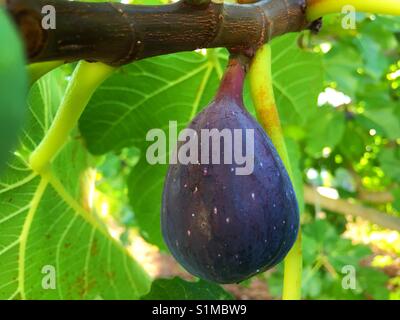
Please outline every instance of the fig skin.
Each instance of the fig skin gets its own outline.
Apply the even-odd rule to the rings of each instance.
[[[242,96],[245,68],[239,59],[231,59],[217,95],[213,102],[192,121],[188,128],[195,129],[199,138],[201,129],[254,129],[254,172],[249,175],[235,175],[236,164],[171,164],[169,168],[164,187],[161,220],[163,237],[173,256],[191,274],[206,280],[223,284],[240,282],[281,262],[295,242],[299,227],[299,215],[296,197],[289,177],[281,160],[270,139],[263,129],[244,108]],[[245,133],[241,139],[245,145]],[[201,153],[199,144],[199,162]],[[243,155],[246,149],[243,145]],[[224,159],[221,153],[221,163]],[[184,143],[178,143],[178,147]]]

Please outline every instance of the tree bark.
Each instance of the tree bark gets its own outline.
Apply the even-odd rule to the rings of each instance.
[[[305,14],[306,0],[265,0],[251,4],[228,4],[214,3],[207,0],[182,0],[174,4],[154,6],[132,5],[117,3],[94,3],[60,0],[6,0],[6,6],[20,30],[27,48],[27,54],[30,62],[39,62],[56,60],[73,61],[84,59],[91,61],[99,61],[112,65],[122,65],[137,60],[153,56],[183,51],[190,51],[200,48],[226,47],[231,50],[251,52],[274,37],[290,32],[300,31],[311,25],[306,21]],[[56,14],[56,29],[46,29],[42,28],[42,20],[44,16],[41,12],[44,5],[54,6]]]

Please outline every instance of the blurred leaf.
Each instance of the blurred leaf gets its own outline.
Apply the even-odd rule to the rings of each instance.
[[[371,250],[367,247],[362,245],[353,245],[350,240],[341,238],[335,228],[326,220],[317,220],[303,226],[303,258],[304,263],[302,279],[302,293],[304,298],[315,299],[365,299],[369,298],[378,299],[387,298],[388,294],[385,284],[388,278],[385,274],[375,269],[361,266],[359,262],[371,254]],[[281,266],[268,279],[268,284],[271,294],[278,297],[281,293],[281,285],[283,278],[283,274]],[[356,279],[356,289],[344,289],[342,285],[343,277],[347,275],[342,273],[342,268],[349,265],[354,267]]]
[[[289,34],[275,39],[271,42],[272,50],[272,73],[273,77],[274,91],[276,98],[276,102],[283,125],[287,123],[292,123],[303,124],[310,116],[316,112],[316,104],[318,96],[322,90],[323,83],[322,64],[322,56],[304,51],[298,48],[296,34]]]
[[[324,279],[322,279],[321,274],[318,272],[314,274],[312,274],[312,269],[310,268],[306,268],[304,274],[304,278],[307,279],[309,275],[310,276],[312,277],[310,281],[304,282],[302,288],[303,292],[307,294],[310,298],[316,299],[321,295]]]
[[[9,156],[9,152],[15,145],[17,141],[17,137],[27,108],[26,101],[28,90],[28,85],[27,74],[25,68],[25,64],[24,51],[20,40],[16,30],[11,20],[1,6],[0,9],[0,41],[2,45],[0,52],[0,145],[0,172],[4,168],[4,164]]]
[[[358,99],[365,104],[365,110],[379,110],[383,107],[386,108],[393,105],[392,99],[389,95],[389,87],[387,81],[377,81],[368,77],[364,77],[360,76],[358,84],[357,99]]]
[[[374,122],[379,125],[379,127],[383,129],[386,137],[390,139],[396,139],[400,138],[400,120],[394,113],[394,109],[390,108],[381,107],[381,108],[374,110],[365,110],[364,115]]]
[[[386,149],[382,150],[379,156],[379,160],[382,168],[385,173],[393,179],[399,182],[400,182],[400,168],[399,164],[400,162],[400,158],[399,149],[398,148],[396,149]]]
[[[309,128],[306,141],[307,142],[306,151],[312,156],[317,157],[321,157],[323,148],[328,147],[332,149],[340,142],[345,131],[345,118],[343,113],[329,106],[319,107],[318,110],[309,121]]]
[[[396,189],[392,191],[392,195],[394,196],[394,200],[393,205],[396,210],[400,212],[400,188],[396,188]]]
[[[354,97],[357,89],[357,69],[362,66],[362,59],[360,53],[350,45],[344,42],[336,44],[328,53],[324,55],[324,66],[326,74],[326,81],[336,83],[338,90],[342,91],[349,96]]]
[[[312,237],[318,244],[321,249],[324,246],[330,247],[331,246],[335,246],[339,238],[339,236],[333,227],[325,220],[315,220],[312,224],[308,224],[303,228],[304,232],[304,235]]]
[[[364,34],[356,38],[355,39],[356,45],[360,48],[360,52],[365,60],[365,72],[377,80],[383,75],[384,71],[388,68],[389,64],[389,60],[382,54],[382,47],[368,35]]]
[[[315,235],[310,235],[310,236],[304,233],[303,232],[302,239],[303,255],[304,265],[308,265],[311,266],[315,261],[317,257],[321,250],[321,243],[313,236]]]
[[[361,286],[361,290],[366,298],[372,297],[373,299],[380,300],[384,300],[388,298],[389,291],[386,287],[386,283],[388,280],[388,276],[383,273],[372,268],[359,268],[357,275],[357,284]]]

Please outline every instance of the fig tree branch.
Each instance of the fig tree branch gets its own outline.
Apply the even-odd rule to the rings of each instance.
[[[375,204],[384,204],[393,202],[395,199],[392,193],[387,191],[369,191],[362,189],[358,192],[358,196],[357,198],[365,202]]]
[[[304,188],[304,195],[306,203],[310,204],[314,204],[318,203],[322,208],[345,215],[350,215],[360,217],[385,228],[400,231],[400,218],[389,215],[385,213],[372,208],[366,207],[358,204],[352,203],[346,200],[340,199],[332,199],[324,196],[318,193],[318,191],[314,188],[306,185]]]
[[[117,66],[148,57],[183,51],[190,51],[200,48],[226,47],[231,50],[254,50],[273,38],[286,33],[300,31],[310,26],[305,17],[306,0],[265,0],[250,4],[229,4],[215,3],[208,0],[182,0],[174,4],[154,6],[132,5],[117,3],[95,3],[61,0],[6,0],[7,9],[14,19],[23,37],[30,62],[38,62],[58,60],[69,61],[81,60],[98,61]],[[49,5],[54,6],[56,15],[56,29],[47,29],[42,27],[43,17],[42,8]]]

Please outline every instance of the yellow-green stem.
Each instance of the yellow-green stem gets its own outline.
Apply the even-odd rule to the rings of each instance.
[[[309,21],[312,21],[327,14],[334,13],[341,13],[343,8],[344,7],[349,5],[353,7],[356,11],[361,12],[366,12],[378,14],[400,15],[400,0],[307,0],[307,17]]]
[[[268,44],[258,50],[252,62],[249,73],[249,77],[251,86],[251,92],[256,111],[257,117],[260,122],[270,137],[286,168],[290,177],[293,181],[292,171],[281,126],[279,115],[276,105],[273,91],[271,65],[271,48]],[[298,239],[285,259],[283,294],[282,298],[286,300],[297,300],[301,298],[301,282],[302,264],[301,241],[301,232],[299,231]]]
[[[71,132],[76,125],[82,113],[95,90],[114,70],[114,68],[101,63],[89,63],[81,60],[74,72],[58,111],[50,128],[41,142],[31,155],[29,163],[32,169],[38,173],[42,172],[66,142]]]
[[[52,61],[48,62],[44,62],[31,64],[27,66],[27,70],[29,75],[30,85],[34,84],[36,81],[47,73],[56,68],[60,66],[65,63],[62,61]]]

